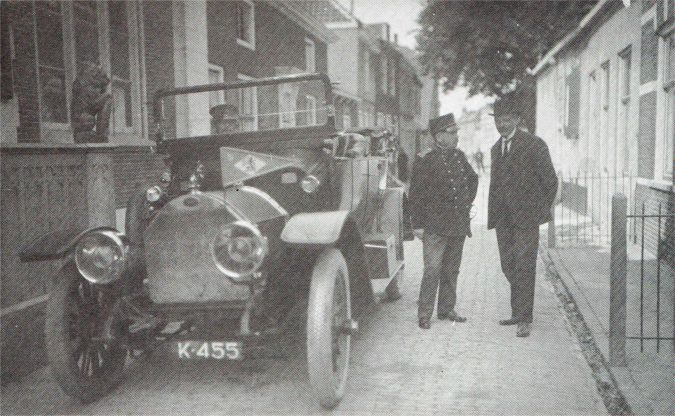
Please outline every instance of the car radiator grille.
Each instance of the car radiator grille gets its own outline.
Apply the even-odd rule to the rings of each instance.
[[[145,254],[148,271],[147,287],[152,301],[156,303],[179,303],[225,301],[240,301],[248,298],[249,290],[247,286],[235,284],[218,270],[211,257],[210,244],[220,227],[235,219],[221,200],[207,194],[183,195],[171,201],[158,212],[144,233]]]

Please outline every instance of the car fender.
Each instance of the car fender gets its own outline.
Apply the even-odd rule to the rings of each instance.
[[[82,236],[92,231],[103,230],[117,231],[115,228],[103,226],[104,227],[80,228],[72,228],[52,231],[37,238],[26,245],[19,251],[19,257],[22,262],[40,261],[47,260],[54,260],[62,258],[71,251]]]
[[[292,244],[315,245],[334,245],[339,239],[350,212],[346,210],[341,211],[316,212],[308,213],[299,213],[291,217],[285,225],[281,233],[281,238],[285,243]]]
[[[370,282],[366,257],[361,233],[355,221],[350,216],[350,210],[338,211],[303,213],[296,214],[288,220],[281,234],[281,239],[287,244],[318,248],[336,247],[342,252],[347,262],[349,273],[352,308],[356,316],[362,315],[374,301],[374,296]]]

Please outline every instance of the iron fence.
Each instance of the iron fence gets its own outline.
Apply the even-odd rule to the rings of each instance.
[[[672,257],[675,250],[672,223],[675,217],[669,208],[667,212],[663,208],[663,204],[659,204],[657,214],[646,214],[646,204],[642,203],[640,214],[626,215],[628,220],[633,219],[634,224],[639,223],[640,270],[639,277],[639,335],[627,336],[627,339],[640,340],[640,351],[644,352],[644,340],[656,340],[656,352],[660,351],[660,341],[665,340],[675,341],[675,329],[672,318],[670,320],[673,336],[661,337],[662,317],[661,301],[664,291],[667,299],[673,300],[673,270]],[[645,235],[646,225],[649,220],[657,222],[656,247],[655,259],[651,259],[646,252],[646,244]],[[653,336],[645,335],[646,313],[645,315],[646,300],[651,302],[655,310],[651,320],[654,326],[655,332]],[[649,298],[645,299],[646,291],[655,291]],[[662,281],[662,275],[670,277],[670,281]],[[637,242],[637,233],[634,233],[634,242]],[[647,286],[651,284],[655,286],[649,290]],[[655,280],[650,279],[655,275]],[[665,282],[666,288],[662,287]]]
[[[632,173],[626,172],[611,174],[606,172],[588,171],[578,171],[574,173],[559,172],[559,179],[560,183],[558,197],[553,210],[556,244],[567,246],[604,245],[609,244],[611,233],[610,227],[611,217],[611,196],[619,192],[627,196],[629,201],[633,200],[636,178]],[[634,226],[629,229],[634,231]]]
[[[646,341],[654,341],[657,354],[661,349],[661,341],[671,341],[675,351],[675,306],[674,302],[675,286],[675,277],[673,259],[675,248],[675,233],[673,227],[675,220],[671,193],[668,204],[658,203],[656,210],[647,212],[647,202],[643,202],[638,213],[628,214],[626,195],[616,194],[612,199],[610,282],[610,361],[615,365],[625,365],[626,340],[638,340],[640,353],[644,352]],[[655,223],[654,244],[655,251],[651,253],[647,250],[647,232],[649,222]],[[629,245],[628,221],[632,221],[634,230],[632,240],[640,245]],[[662,328],[670,326],[668,335],[664,334]]]

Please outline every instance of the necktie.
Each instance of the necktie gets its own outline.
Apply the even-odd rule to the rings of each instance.
[[[502,138],[503,142],[503,156],[507,156],[509,152],[510,148],[510,141],[512,140],[508,139]]]

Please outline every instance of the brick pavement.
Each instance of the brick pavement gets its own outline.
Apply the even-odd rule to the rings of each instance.
[[[588,367],[568,331],[554,295],[541,273],[538,277],[533,334],[527,339],[515,338],[515,328],[497,326],[497,320],[509,314],[507,283],[500,271],[494,233],[480,230],[474,225],[475,236],[468,240],[460,276],[458,310],[469,317],[469,322],[463,325],[433,320],[431,330],[423,331],[416,326],[416,300],[421,274],[421,245],[417,240],[406,246],[407,274],[402,289],[404,296],[398,303],[379,305],[370,319],[361,323],[361,331],[354,343],[350,379],[345,398],[334,414],[447,414],[460,413],[483,414],[605,414]],[[123,382],[113,393],[96,403],[84,406],[64,395],[53,382],[47,370],[42,368],[19,383],[12,383],[2,387],[2,414],[82,413],[93,414],[193,414],[216,413],[245,414],[300,414],[323,413],[310,395],[303,355],[300,348],[287,359],[259,359],[240,362],[178,362],[159,352],[132,363]]]

